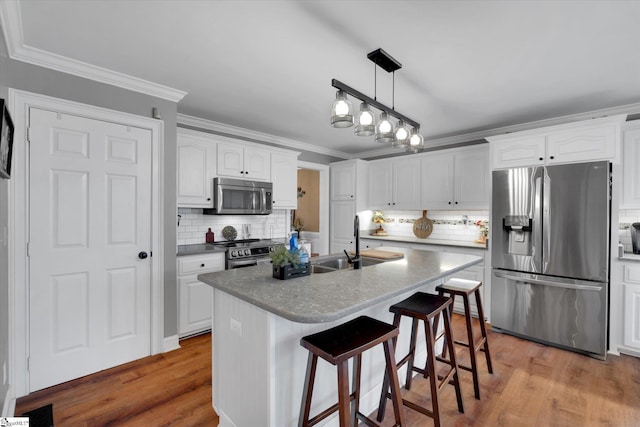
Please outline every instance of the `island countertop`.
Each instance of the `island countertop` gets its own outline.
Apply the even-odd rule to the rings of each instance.
[[[348,269],[285,280],[272,279],[272,265],[268,264],[198,275],[198,280],[226,293],[288,320],[299,323],[321,323],[333,321],[365,309],[396,296],[418,288],[428,283],[467,268],[482,261],[481,257],[470,255],[390,247],[385,249],[404,253],[404,258],[375,265],[356,270]],[[313,258],[312,262],[317,262],[327,257]]]

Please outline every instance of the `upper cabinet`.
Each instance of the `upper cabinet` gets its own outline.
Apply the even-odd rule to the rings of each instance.
[[[426,209],[488,209],[490,202],[490,184],[489,149],[487,145],[483,145],[466,148],[442,151],[435,154],[427,153],[421,160],[422,181],[421,196],[421,208]]]
[[[247,146],[241,143],[232,143],[218,142],[217,147],[217,175],[221,176],[253,180],[269,181],[271,176],[270,168],[271,164],[270,159],[270,151],[266,149],[258,148],[253,145]]]
[[[297,159],[298,155],[295,153],[287,153],[273,152],[271,155],[271,178],[273,185],[273,193],[272,197],[274,209],[297,209]]]
[[[622,115],[550,127],[487,138],[491,143],[491,157],[493,169],[542,165],[546,165],[604,160],[616,161],[617,152],[616,148],[620,137],[620,125],[626,116]]]
[[[621,209],[640,209],[640,123],[629,128],[624,131],[622,154],[623,162],[622,196]]]
[[[356,211],[367,209],[367,191],[368,167],[367,162],[360,160],[347,160],[330,164],[330,190],[331,200],[351,200],[357,203]]]
[[[212,185],[216,170],[216,144],[210,135],[178,128],[176,157],[177,161],[177,206],[182,207],[213,208]]]
[[[421,188],[421,167],[420,158],[411,157],[392,160],[386,159],[369,162],[369,183],[369,209],[387,209],[416,210],[421,208],[420,202]]]

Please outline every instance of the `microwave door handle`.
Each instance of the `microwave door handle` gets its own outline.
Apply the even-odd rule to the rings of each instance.
[[[267,201],[267,197],[266,193],[267,193],[266,189],[262,188],[260,192],[261,198],[261,209],[260,209],[262,214],[266,214],[267,210],[267,205],[266,207]]]

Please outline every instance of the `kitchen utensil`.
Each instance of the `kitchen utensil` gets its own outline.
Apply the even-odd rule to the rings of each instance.
[[[237,233],[236,229],[232,226],[225,226],[222,230],[222,234],[225,239],[226,240],[230,241],[234,241],[237,237]]]
[[[432,233],[433,229],[433,222],[427,218],[427,211],[423,209],[422,213],[422,217],[415,221],[413,228],[414,235],[419,238],[426,238]]]

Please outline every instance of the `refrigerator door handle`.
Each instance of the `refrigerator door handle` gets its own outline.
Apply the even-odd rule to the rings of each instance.
[[[542,208],[541,203],[542,179],[541,177],[536,177],[534,184],[533,216],[533,236],[532,254],[533,270],[536,272],[542,272],[542,268],[541,264],[542,260],[542,222],[540,213]]]
[[[591,291],[599,292],[604,288],[600,285],[583,285],[573,282],[569,283],[557,281],[544,280],[525,275],[510,274],[506,272],[494,270],[494,275],[509,280],[513,280],[528,283],[547,286],[578,290]]]
[[[542,267],[541,271],[543,274],[546,272],[549,261],[551,234],[550,223],[550,204],[551,180],[545,168],[544,173],[544,186],[542,194],[543,198],[542,215],[543,224],[542,231],[543,235],[542,240]]]

